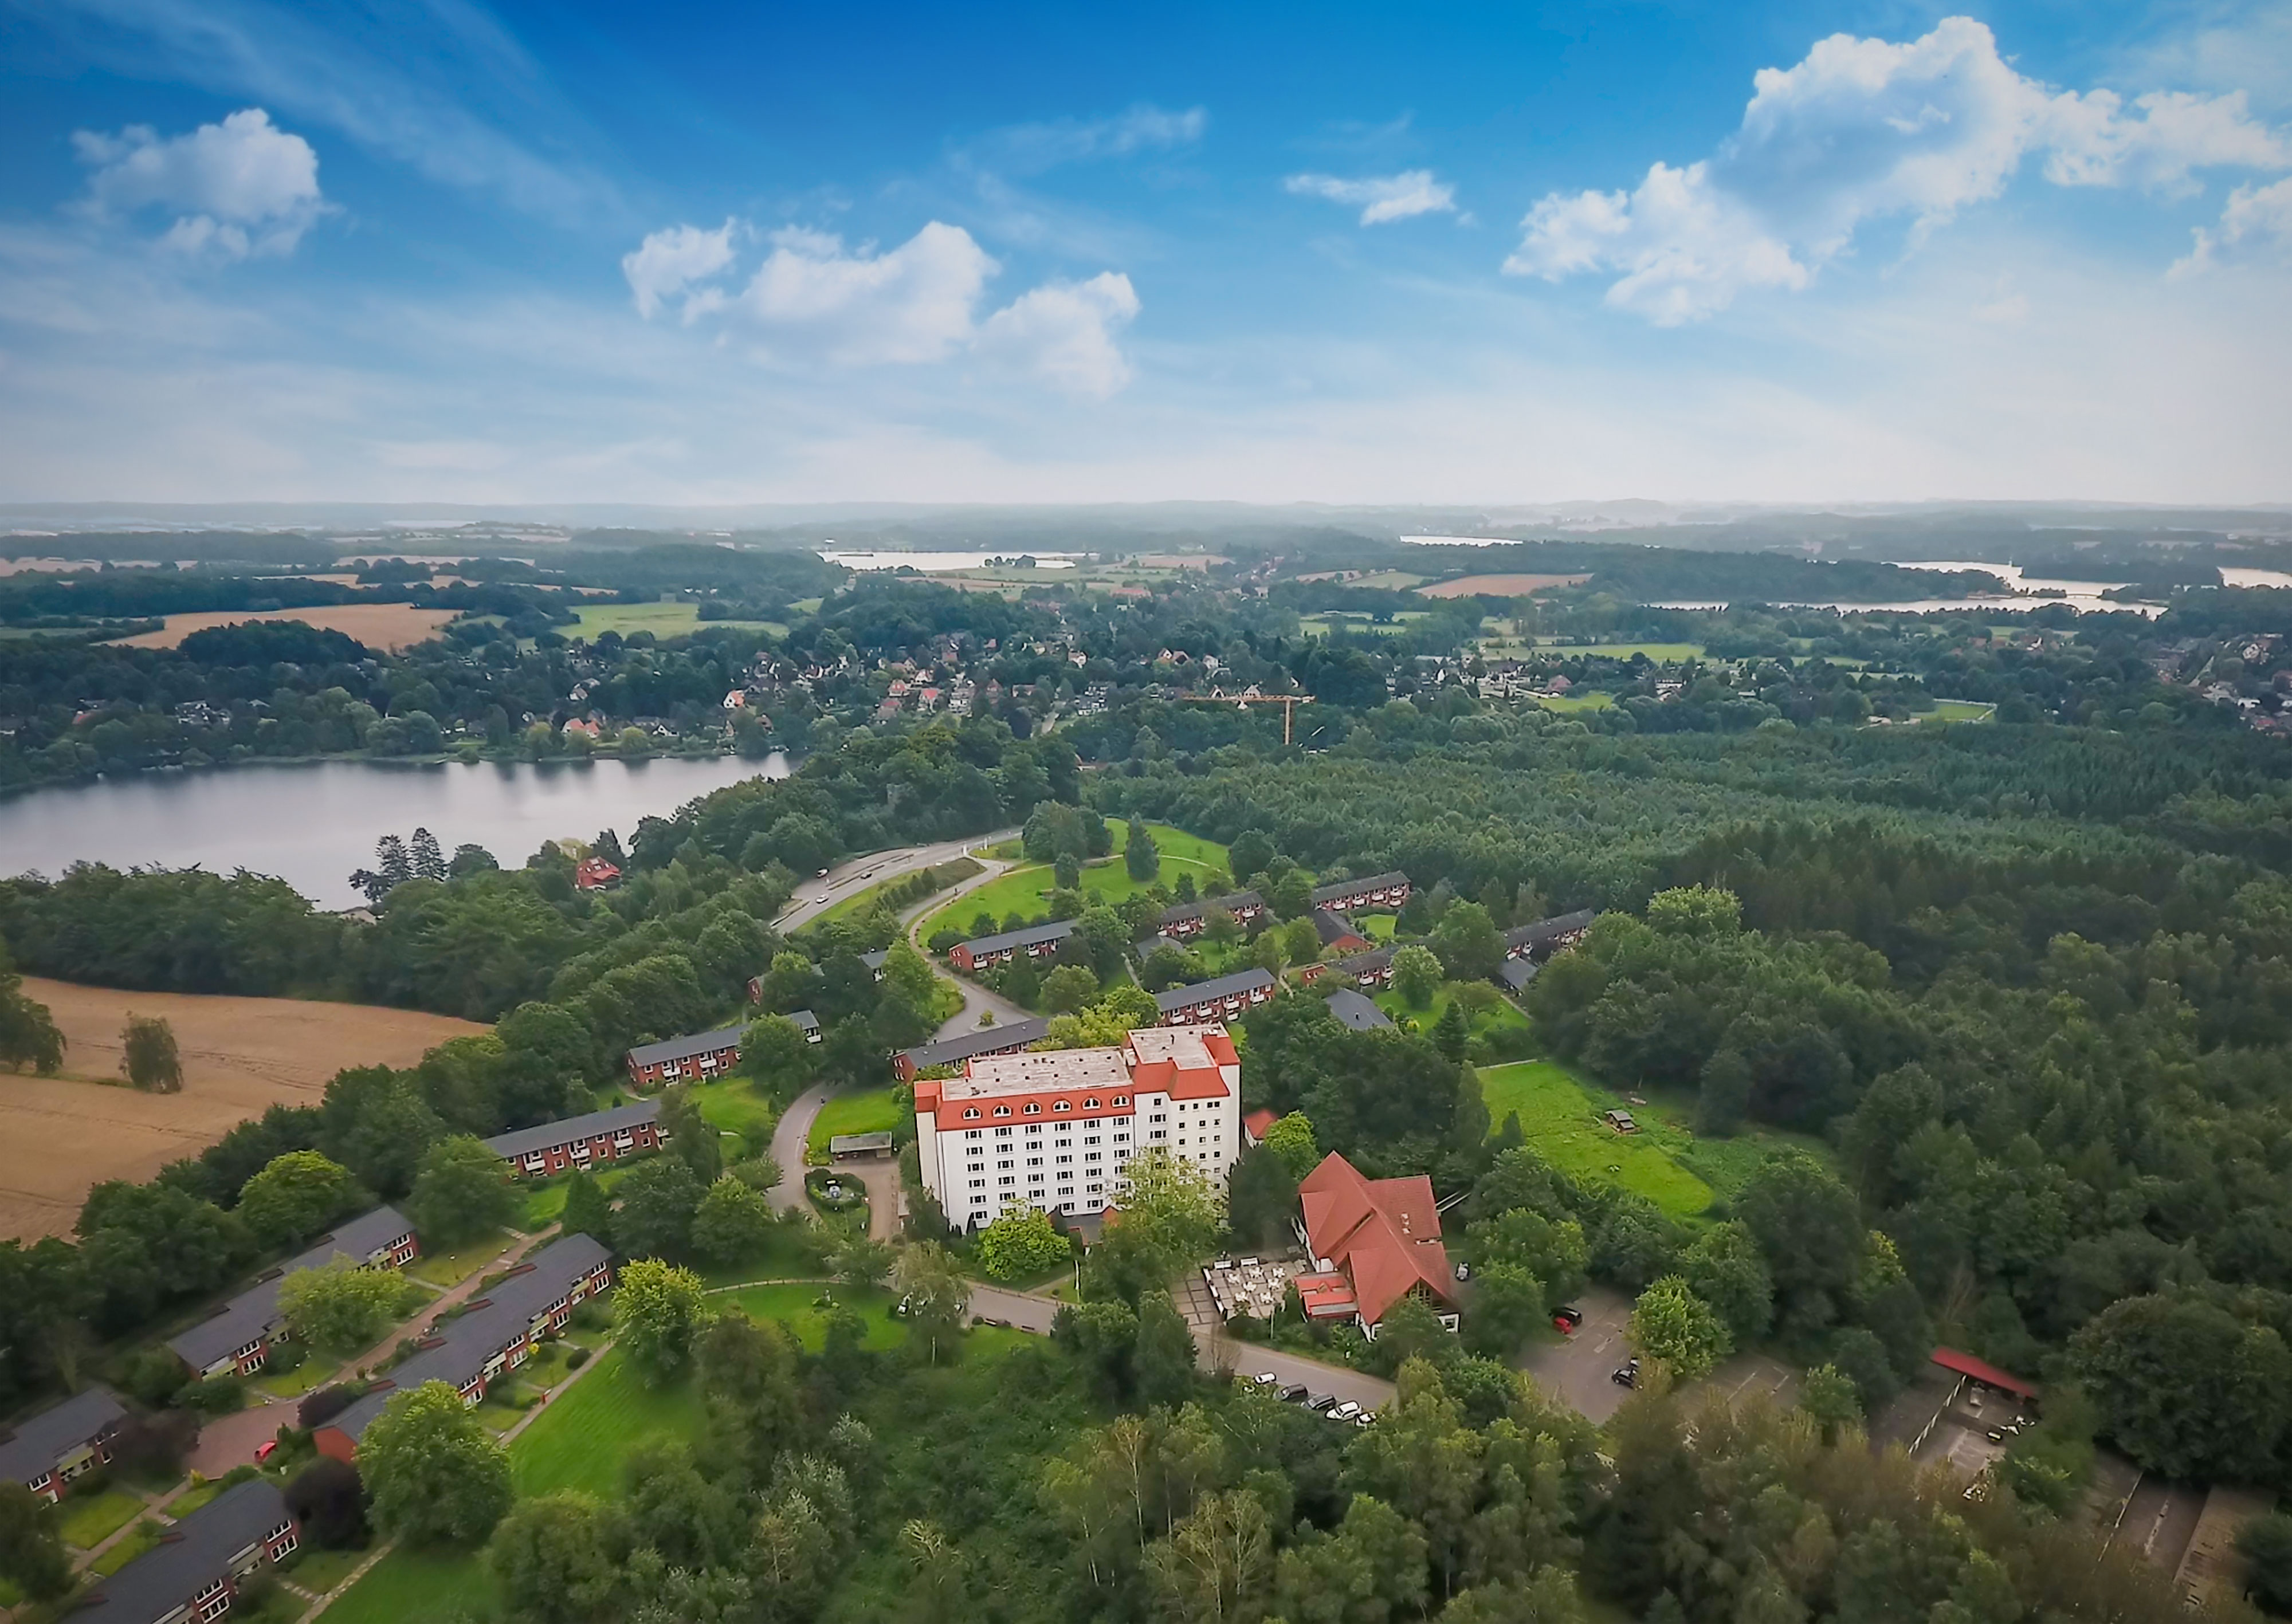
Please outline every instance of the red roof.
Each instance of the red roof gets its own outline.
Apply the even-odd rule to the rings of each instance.
[[[1278,1119],[1275,1113],[1267,1108],[1261,1108],[1246,1115],[1242,1121],[1245,1132],[1252,1142],[1262,1143],[1267,1132]]]
[[[2035,1399],[2038,1390],[2033,1386],[1971,1355],[1946,1347],[1936,1347],[1931,1356],[1932,1362],[1946,1369],[2026,1399]]]
[[[1441,1303],[1455,1306],[1454,1286],[1430,1180],[1423,1175],[1384,1180],[1368,1180],[1341,1155],[1332,1152],[1300,1185],[1301,1204],[1312,1254],[1337,1265],[1351,1278],[1363,1323],[1374,1326],[1396,1300],[1420,1284]]]

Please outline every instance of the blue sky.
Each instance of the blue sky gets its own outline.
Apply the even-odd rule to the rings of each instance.
[[[0,0],[0,496],[11,499],[603,501],[1236,499],[1496,502],[1627,496],[1802,501],[1949,497],[2292,501],[2292,4],[1743,5],[810,8],[238,0]]]

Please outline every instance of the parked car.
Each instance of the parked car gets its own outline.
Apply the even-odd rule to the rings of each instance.
[[[1362,1409],[1352,1419],[1355,1426],[1359,1427],[1366,1427],[1373,1424],[1376,1419],[1376,1413],[1374,1410]]]
[[[258,1465],[267,1462],[277,1451],[278,1447],[278,1442],[275,1438],[259,1444],[254,1452],[254,1460]]]
[[[1628,1387],[1635,1387],[1640,1363],[1638,1357],[1632,1357],[1625,1365],[1615,1370],[1611,1374],[1611,1379],[1616,1384]]]
[[[1295,1404],[1306,1403],[1309,1390],[1303,1383],[1290,1385],[1282,1388],[1279,1395],[1284,1403]]]
[[[1252,1379],[1255,1385],[1264,1389],[1276,1389],[1281,1385],[1280,1378],[1274,1372],[1269,1371],[1256,1373]]]
[[[1564,1330],[1571,1331],[1582,1323],[1584,1314],[1580,1309],[1571,1306],[1562,1306],[1553,1310],[1554,1321]]]
[[[1307,1410],[1317,1412],[1325,1412],[1330,1411],[1337,1402],[1336,1396],[1330,1394],[1311,1395],[1306,1402]]]
[[[1328,1412],[1331,1418],[1342,1421],[1350,1422],[1363,1412],[1363,1408],[1358,1402],[1347,1400]]]

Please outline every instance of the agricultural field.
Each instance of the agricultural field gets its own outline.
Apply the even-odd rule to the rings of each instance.
[[[1627,662],[1638,654],[1657,663],[1675,663],[1705,658],[1706,646],[1683,642],[1629,642],[1611,644],[1543,644],[1534,647],[1534,654],[1557,658],[1604,658]]]
[[[1438,599],[1449,599],[1473,596],[1525,596],[1554,587],[1577,585],[1590,578],[1586,575],[1549,575],[1511,573],[1475,575],[1416,587],[1418,596]]]
[[[609,630],[625,637],[638,631],[648,631],[661,639],[687,635],[704,627],[760,630],[784,638],[788,628],[779,623],[737,620],[700,621],[698,603],[686,601],[669,602],[584,604],[576,610],[579,622],[573,634],[592,640]]]
[[[1707,1211],[1715,1197],[1711,1186],[1679,1162],[1654,1134],[1618,1135],[1602,1122],[1599,1113],[1619,1101],[1602,1091],[1595,1093],[1569,1069],[1549,1061],[1529,1061],[1481,1069],[1483,1091],[1493,1130],[1500,1130],[1508,1115],[1517,1113],[1529,1148],[1578,1181],[1616,1183],[1646,1196],[1675,1218],[1692,1218]]]
[[[1364,589],[1401,591],[1419,584],[1426,579],[1421,575],[1400,571],[1387,570],[1365,575],[1345,584]]]
[[[1380,636],[1394,634],[1406,629],[1403,617],[1380,623],[1365,615],[1353,615],[1338,612],[1328,612],[1299,617],[1299,629],[1304,635],[1326,638],[1339,631],[1356,635]]]
[[[165,615],[162,630],[117,639],[120,647],[173,648],[195,631],[255,621],[292,621],[343,633],[372,648],[394,653],[435,638],[443,626],[456,618],[460,611],[422,607],[396,603],[375,603],[261,611],[221,611]]]
[[[896,1089],[888,1087],[834,1095],[825,1102],[811,1128],[807,1141],[807,1160],[819,1164],[827,1162],[830,1138],[840,1135],[897,1130],[907,1121],[910,1107],[900,1105]],[[801,1170],[783,1169],[784,1177],[800,1177]]]
[[[0,1103],[0,1237],[28,1241],[70,1232],[89,1188],[107,1179],[147,1180],[170,1162],[194,1155],[238,1123],[277,1104],[315,1105],[336,1072],[358,1065],[413,1065],[427,1049],[450,1039],[488,1031],[479,1024],[408,1010],[309,1001],[124,992],[27,977],[23,992],[48,1008],[69,1043],[59,1077],[12,1076]],[[120,1033],[129,1013],[165,1017],[175,1033],[185,1072],[185,1088],[173,1096],[139,1092],[119,1082]]]

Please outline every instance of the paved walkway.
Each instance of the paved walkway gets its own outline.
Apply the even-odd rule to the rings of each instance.
[[[831,1092],[825,1085],[815,1085],[798,1096],[784,1112],[775,1125],[771,1143],[771,1154],[781,1171],[781,1179],[768,1194],[771,1204],[781,1212],[808,1209],[809,1205],[803,1185],[806,1148],[811,1128]]]

